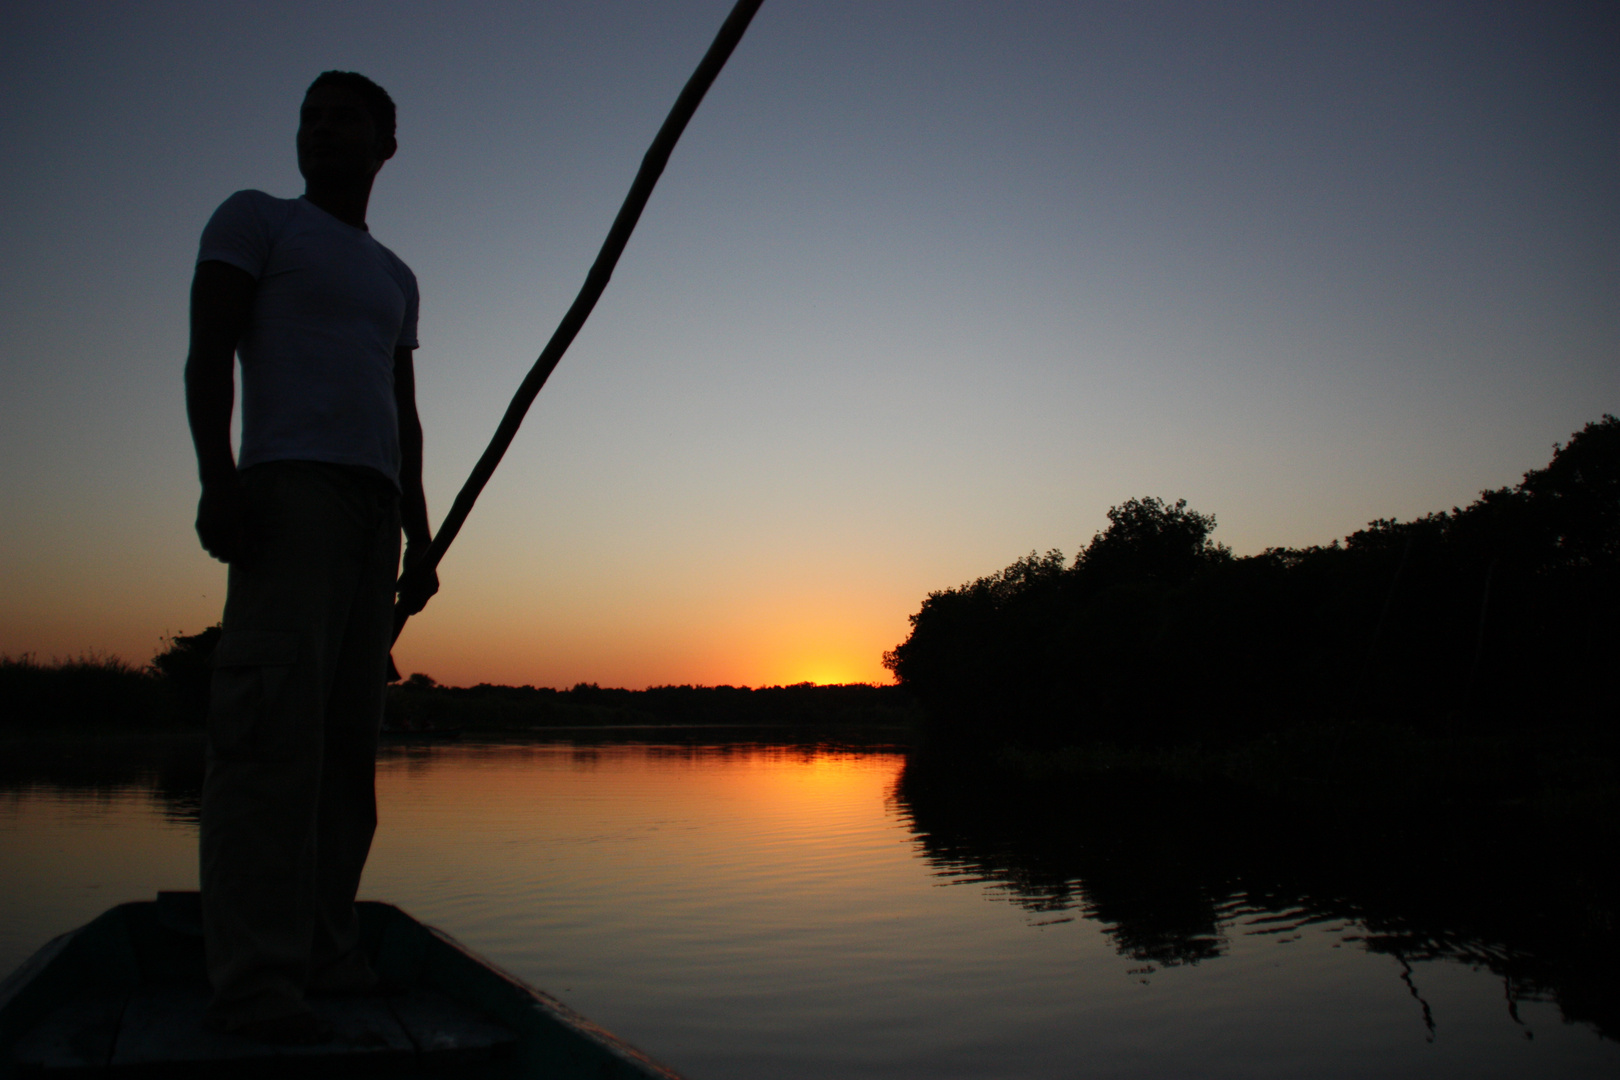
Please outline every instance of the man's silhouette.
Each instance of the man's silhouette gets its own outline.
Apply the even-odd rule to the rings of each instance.
[[[191,295],[191,337],[186,369],[187,407],[203,487],[195,526],[205,550],[230,565],[222,635],[215,653],[201,829],[201,876],[209,974],[215,994],[208,1018],[213,1027],[278,1042],[323,1038],[324,1026],[305,1004],[306,993],[364,992],[377,982],[358,946],[354,898],[375,827],[374,760],[385,691],[402,526],[409,568],[431,539],[422,484],[422,436],[415,403],[413,366],[418,306],[416,280],[406,265],[369,235],[364,222],[373,180],[396,149],[394,104],[382,88],[354,72],[325,72],[310,86],[301,109],[296,148],[306,194],[292,201],[243,190],[222,203],[203,232]],[[433,574],[407,574],[397,582],[400,603],[418,611],[438,587]],[[233,457],[230,432],[236,355],[244,379],[240,454]]]

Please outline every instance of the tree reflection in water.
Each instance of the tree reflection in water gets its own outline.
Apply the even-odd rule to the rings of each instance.
[[[1315,925],[1340,932],[1344,941],[1395,958],[1432,1038],[1437,1024],[1412,969],[1420,961],[1444,960],[1494,972],[1503,982],[1506,1014],[1519,1025],[1519,1001],[1553,1001],[1567,1022],[1587,1023],[1606,1039],[1620,1039],[1616,894],[1612,851],[1583,849],[1578,838],[1539,835],[1535,826],[1459,813],[1440,820],[1412,821],[1389,815],[1279,814],[1212,787],[1131,778],[1092,778],[1082,785],[1027,784],[945,758],[913,753],[896,783],[895,798],[931,862],[943,870],[999,883],[1015,903],[1043,916],[1072,911],[1101,924],[1121,954],[1152,967],[1210,962],[1226,954],[1232,933],[1289,937]]]
[[[8,743],[0,754],[0,792],[23,791],[38,787],[88,794],[108,794],[132,788],[151,792],[169,821],[194,823],[199,819],[204,768],[204,735],[198,732],[123,735],[91,732],[23,739]]]

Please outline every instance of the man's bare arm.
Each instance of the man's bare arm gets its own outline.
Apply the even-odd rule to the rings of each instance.
[[[416,403],[413,356],[413,349],[396,348],[394,367],[394,388],[401,453],[400,485],[401,491],[401,520],[406,540],[405,571],[400,580],[400,602],[408,614],[418,613],[438,588],[437,572],[430,570],[419,580],[412,573],[413,566],[422,557],[431,541],[431,535],[422,477],[423,467],[423,434]]]
[[[202,484],[196,527],[202,546],[217,559],[228,562],[241,556],[247,544],[246,515],[230,439],[231,418],[234,405],[234,360],[236,346],[248,324],[257,283],[249,273],[223,262],[205,261],[197,265],[191,289],[190,342],[185,371],[187,412]]]

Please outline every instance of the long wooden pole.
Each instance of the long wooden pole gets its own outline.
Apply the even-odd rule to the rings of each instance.
[[[737,45],[763,0],[738,0],[671,110],[644,157],[639,170],[580,291],[515,394],[493,436],[452,505],[423,558],[407,572],[422,573],[435,570],[512,441],[534,399],[582,327],[605,288],[674,147],[705,94]],[[409,616],[396,605],[393,638],[397,640]]]

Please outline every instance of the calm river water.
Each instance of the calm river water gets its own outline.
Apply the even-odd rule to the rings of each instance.
[[[1095,888],[1080,871],[952,830],[901,781],[906,755],[895,748],[595,741],[390,746],[378,768],[382,823],[361,894],[399,904],[695,1079],[819,1077],[1620,1077],[1620,1044],[1534,979],[1515,975],[1512,950],[1495,942],[1402,938],[1357,916],[1355,906],[1227,882],[1162,905],[1132,906],[1099,858]],[[80,767],[66,757],[32,779],[12,769],[0,782],[0,967],[8,971],[41,943],[119,901],[195,886],[195,790],[185,747],[121,753]]]

